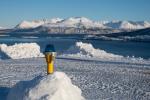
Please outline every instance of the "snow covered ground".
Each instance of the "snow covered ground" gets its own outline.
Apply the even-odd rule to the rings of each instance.
[[[70,58],[57,58],[55,64],[55,70],[64,72],[69,76],[73,83],[74,84],[81,88],[84,97],[88,100],[99,100],[103,99],[110,100],[149,100],[150,96],[150,86],[149,88],[150,82],[150,63],[148,60],[146,64],[142,64],[139,62],[128,62],[104,61],[98,60],[96,61],[91,59],[91,60],[78,59]],[[2,98],[6,98],[5,96],[13,85],[20,81],[23,81],[30,80],[40,75],[46,76],[46,66],[45,59],[43,58],[37,58],[35,59],[31,58],[33,59],[12,60],[8,60],[0,61],[0,87],[1,85],[0,92],[0,97]]]
[[[77,86],[81,89],[83,97],[87,100],[150,100],[150,60],[147,60],[139,58],[132,58],[128,57],[128,58],[106,52],[102,50],[93,48],[92,44],[81,43],[83,42],[77,42],[75,46],[72,47],[66,52],[62,55],[58,55],[55,61],[55,71],[60,71],[66,73],[71,80],[73,84]],[[34,58],[30,58],[22,59],[9,59],[0,61],[0,97],[2,100],[6,100],[8,95],[15,89],[16,85],[23,81],[32,82],[29,80],[39,80],[42,85],[43,80],[48,79],[50,80],[49,76],[46,76],[46,65],[45,58]],[[38,90],[40,85],[38,81],[32,88],[34,90]],[[70,54],[73,55],[77,54],[79,56],[70,56]],[[39,78],[40,75],[44,78]],[[48,89],[44,94],[47,94]],[[24,85],[27,82],[23,82]],[[80,96],[81,92],[78,92]],[[47,86],[51,89],[48,84]],[[74,52],[70,52],[70,50],[73,51]],[[43,97],[44,100],[47,99]],[[22,87],[23,89],[26,87]],[[53,82],[56,83],[58,82]]]

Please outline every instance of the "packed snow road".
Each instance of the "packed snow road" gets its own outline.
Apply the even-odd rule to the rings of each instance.
[[[78,86],[82,91],[82,95],[84,96],[86,100],[149,100],[150,98],[150,63],[149,61],[145,61],[144,63],[137,61],[134,62],[129,60],[125,61],[108,60],[104,60],[96,59],[98,60],[88,59],[75,58],[65,57],[57,57],[55,63],[55,70],[65,72],[71,79],[73,83],[74,84]],[[5,100],[10,89],[14,85],[18,82],[21,81],[31,80],[37,76],[41,75],[45,76],[46,74],[46,63],[44,58],[30,58],[28,59],[8,60],[4,60],[0,61],[0,98],[4,98],[1,100]]]

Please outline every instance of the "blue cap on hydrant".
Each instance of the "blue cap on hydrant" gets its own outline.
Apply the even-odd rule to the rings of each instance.
[[[49,44],[48,44],[45,49],[45,53],[48,52],[55,52],[55,49],[53,45]]]

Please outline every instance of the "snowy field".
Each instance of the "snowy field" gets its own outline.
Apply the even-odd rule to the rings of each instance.
[[[102,50],[93,48],[94,47],[90,44],[83,43],[79,42],[74,46],[72,46],[68,51],[63,53],[62,55],[58,55],[55,61],[55,70],[57,71],[66,73],[66,77],[71,80],[74,85],[78,87],[76,92],[79,98],[82,90],[82,96],[87,100],[150,100],[150,60],[146,60],[141,58],[135,58],[125,57],[118,55],[112,54]],[[26,49],[21,44],[17,44],[12,46],[0,45],[0,52],[6,56],[9,58],[3,60],[1,56],[0,65],[0,98],[3,100],[10,100],[12,92],[16,88],[16,84],[23,83],[20,88],[24,89],[25,87],[24,85],[26,82],[29,83],[36,78],[38,79],[39,75],[45,79],[46,75],[46,65],[45,58],[42,58],[43,55],[39,52],[35,52],[37,56],[33,55],[30,55],[30,52],[26,52],[29,56],[25,56],[23,60],[23,55],[15,52],[13,49],[20,50],[24,50],[24,52],[31,49]],[[38,45],[34,44],[26,44],[29,45],[34,45],[33,48],[35,51],[39,51]],[[39,100],[56,100],[54,99],[42,98]],[[35,88],[31,86],[31,90],[36,90],[36,86]],[[24,48],[24,49],[15,49],[20,47]],[[82,100],[82,97],[76,100]],[[12,94],[17,96],[17,93]],[[47,93],[48,97],[51,95]],[[48,81],[49,77],[45,80]],[[69,91],[74,91],[74,89]],[[16,55],[14,59],[14,55]],[[40,84],[36,85],[39,86]],[[36,93],[31,92],[34,94]],[[71,86],[73,85],[68,85]]]

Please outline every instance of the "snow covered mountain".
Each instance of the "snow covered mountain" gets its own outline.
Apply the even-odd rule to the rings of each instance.
[[[68,27],[83,28],[81,27],[90,28],[106,28],[104,25],[95,21],[93,21],[87,18],[83,17],[77,17],[73,18],[69,18],[62,21],[61,23],[57,24],[57,25],[61,27],[61,26]]]
[[[26,21],[24,21],[22,22],[15,27],[15,28],[20,29],[24,29],[35,28],[45,23],[43,22],[45,21],[30,21],[32,22]]]
[[[146,28],[150,27],[150,22],[144,21],[139,21],[141,22],[137,22],[137,23]]]
[[[55,18],[53,19],[48,20],[42,19],[44,20],[40,20],[30,21],[32,22],[28,21],[24,21],[17,25],[15,28],[20,29],[24,29],[35,28],[45,24],[52,23],[50,24],[56,23],[64,19],[56,18]]]
[[[88,29],[92,28],[107,29],[120,29],[131,30],[142,29],[150,27],[150,22],[144,21],[137,22],[133,21],[94,21],[84,17],[69,17],[71,18],[63,19],[59,18],[55,18],[48,20],[30,21],[32,22],[26,21],[24,21],[17,25],[16,28],[17,29],[25,29],[36,28],[40,26],[40,27],[45,28],[49,28],[47,29],[52,28],[84,28]]]
[[[5,28],[1,27],[0,26],[0,30]]]
[[[144,25],[143,23],[143,25],[137,22],[129,21],[111,21],[113,22],[109,22],[105,24],[107,26],[114,29],[128,29],[132,30],[137,29],[141,29],[146,28]],[[148,27],[150,27],[149,25]],[[148,22],[147,21],[147,23],[148,23]]]
[[[52,24],[57,23],[65,19],[59,18],[53,18],[54,19],[50,19],[48,22],[47,20],[47,23],[51,23]]]
[[[54,27],[63,27],[63,28],[67,27],[82,28],[80,27],[91,28],[106,28],[103,24],[95,21],[93,21],[84,17],[70,17],[72,18],[64,19],[59,18],[55,18],[48,20],[34,21],[28,22],[30,21],[24,21],[17,25],[16,28],[18,29],[22,29],[35,28],[41,26],[49,28]]]

